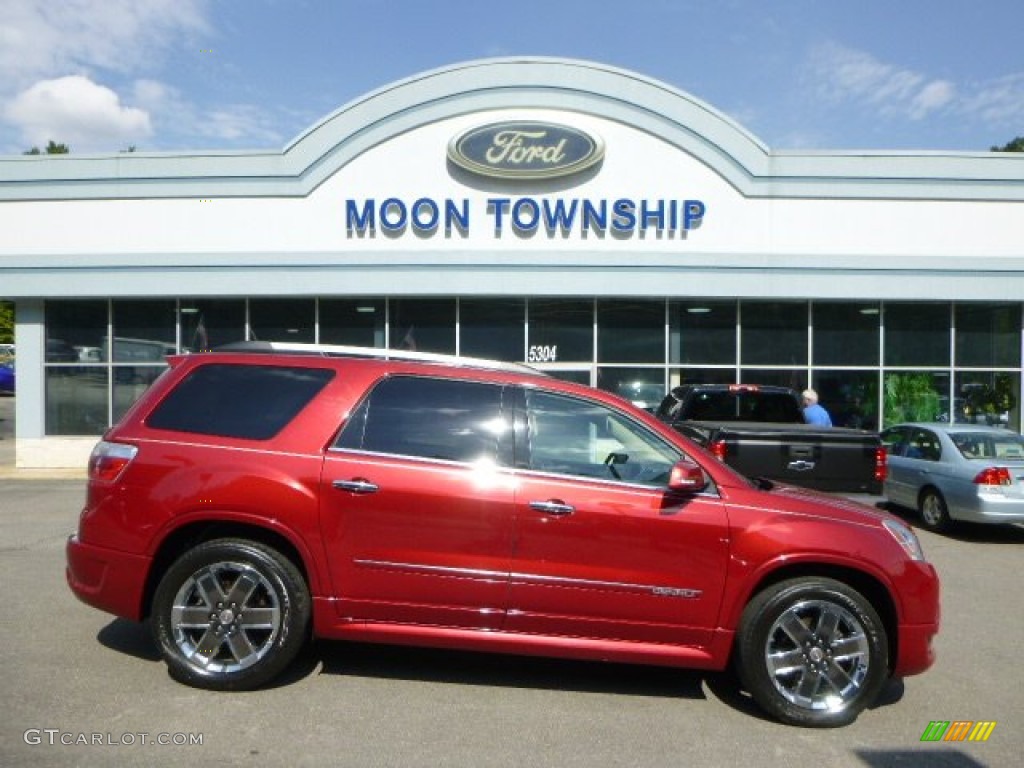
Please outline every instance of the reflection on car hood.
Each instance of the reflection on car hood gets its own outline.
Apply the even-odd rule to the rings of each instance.
[[[833,519],[840,519],[863,524],[878,524],[893,517],[890,513],[872,506],[845,497],[801,487],[778,483],[766,492],[775,497],[783,497],[789,502],[786,506],[787,511],[823,517],[827,516]]]

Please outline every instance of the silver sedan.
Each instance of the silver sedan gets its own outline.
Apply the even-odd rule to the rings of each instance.
[[[1024,437],[1005,429],[967,424],[927,423],[907,423],[888,428],[882,434],[882,440],[888,452],[888,476],[883,485],[883,492],[892,504],[918,510],[924,527],[934,531],[947,530],[955,520],[985,523],[1009,523],[1024,522]]]

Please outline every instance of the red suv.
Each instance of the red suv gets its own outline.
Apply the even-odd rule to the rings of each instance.
[[[938,579],[909,526],[884,512],[808,490],[750,481],[645,412],[614,395],[542,375],[524,366],[374,350],[247,343],[223,351],[170,358],[170,368],[104,437],[90,458],[87,502],[67,547],[67,582],[81,600],[122,617],[149,621],[173,677],[204,689],[237,690],[258,687],[284,670],[310,636],[719,670],[734,662],[743,685],[765,710],[787,723],[817,726],[845,725],[874,700],[889,677],[918,674],[931,666],[939,618]]]

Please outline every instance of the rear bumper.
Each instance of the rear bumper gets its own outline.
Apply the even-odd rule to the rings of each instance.
[[[66,545],[66,576],[69,587],[78,599],[87,604],[117,616],[137,621],[142,618],[142,594],[151,562],[150,558],[86,544],[79,540],[77,535],[70,535]]]
[[[970,498],[962,505],[950,511],[954,518],[970,522],[993,524],[1007,524],[1024,522],[1024,499],[1019,496],[1008,496],[994,492],[980,492],[977,496]]]

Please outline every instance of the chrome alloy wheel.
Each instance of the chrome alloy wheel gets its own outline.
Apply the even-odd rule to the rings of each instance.
[[[197,570],[182,585],[175,595],[170,616],[173,641],[181,655],[196,669],[206,673],[230,673],[250,667],[258,662],[272,649],[281,630],[282,611],[278,595],[270,582],[255,568],[247,564],[235,562],[216,562]]]
[[[780,615],[770,628],[764,648],[766,667],[775,689],[793,705],[809,710],[839,712],[857,695],[869,673],[870,648],[864,625],[852,613],[834,602],[823,600],[806,600],[795,604]]]

